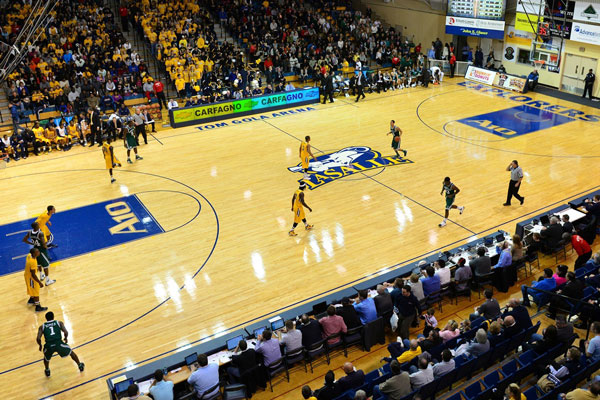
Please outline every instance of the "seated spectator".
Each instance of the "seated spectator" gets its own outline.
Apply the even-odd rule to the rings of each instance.
[[[520,388],[518,384],[514,383],[512,383],[506,388],[505,392],[507,400],[527,400],[526,396],[522,393]]]
[[[508,302],[506,309],[502,316],[504,318],[509,316],[513,317],[517,327],[518,327],[518,331],[525,329],[529,328],[533,325],[530,317],[527,308],[522,305],[520,300],[515,298],[511,298]]]
[[[590,215],[596,216],[598,222],[599,220],[600,222],[600,195],[596,195],[591,199],[585,199],[584,204],[587,214]]]
[[[187,381],[196,391],[198,397],[207,396],[211,396],[215,394],[219,391],[218,385],[220,380],[219,377],[219,365],[215,363],[209,363],[206,354],[198,354],[198,360],[199,368],[190,375]],[[214,390],[210,390],[215,386],[217,386]]]
[[[568,266],[564,265],[557,265],[557,270],[553,276],[554,280],[555,278],[556,286],[558,287],[566,283],[567,282],[567,278]]]
[[[490,346],[493,347],[495,346],[504,340],[503,332],[502,331],[502,325],[497,321],[493,321],[490,325],[488,331],[487,336],[488,334],[488,339],[490,342]]]
[[[348,390],[357,388],[364,384],[365,378],[364,372],[361,370],[356,370],[351,362],[345,362],[342,368],[346,375],[338,380],[336,384],[339,393],[342,393]]]
[[[342,299],[342,307],[337,309],[336,310],[336,314],[340,315],[344,319],[344,323],[346,324],[347,329],[352,329],[362,325],[359,317],[349,298],[347,297]]]
[[[139,388],[137,384],[133,383],[128,387],[127,391],[128,399],[133,400],[152,400],[151,398],[145,395],[140,394]]]
[[[549,301],[549,295],[545,293],[531,289],[536,288],[547,291],[553,291],[556,287],[556,282],[553,277],[553,273],[551,269],[547,268],[544,271],[544,276],[540,277],[538,281],[532,283],[531,288],[528,288],[524,285],[521,286],[521,289],[523,297],[522,304],[527,307],[531,307],[529,296],[532,297],[534,302],[539,305],[544,304]]]
[[[477,253],[478,257],[470,261],[470,266],[474,275],[479,276],[489,274],[491,271],[491,262],[490,257],[486,255],[486,248],[482,246],[477,249]]]
[[[437,346],[443,344],[443,339],[441,338],[437,329],[434,329],[430,331],[428,336],[419,335],[418,339],[419,345],[421,348],[422,352],[427,352]]]
[[[554,216],[550,218],[550,225],[541,229],[540,234],[542,241],[542,250],[548,253],[553,249],[557,247],[561,241],[563,232],[562,227],[559,223],[558,218]]]
[[[563,315],[556,315],[557,340],[561,343],[568,344],[573,337],[574,333],[574,329],[573,324],[567,321],[566,317]]]
[[[412,389],[415,390],[420,388],[428,383],[432,382],[434,379],[433,369],[430,365],[426,357],[419,357],[418,362],[418,370],[414,371],[417,367],[411,366],[414,372],[411,372],[409,376]]]
[[[383,360],[388,362],[395,358],[401,364],[410,361],[415,357],[423,353],[422,352],[418,340],[414,339],[410,341],[408,350],[404,351],[405,344],[400,340],[396,342],[391,343],[388,346],[388,351],[390,352],[391,358],[383,358]]]
[[[434,266],[436,270],[435,273],[440,279],[440,284],[441,286],[449,284],[451,280],[451,272],[449,267],[448,267],[443,259],[438,259],[440,260],[435,261]]]
[[[543,338],[539,339],[539,335],[532,335],[530,342],[523,345],[524,348],[533,350],[539,355],[543,354],[558,344],[557,334],[557,330],[555,325],[550,325],[542,330],[542,337]]]
[[[455,369],[455,362],[452,355],[451,351],[448,349],[444,349],[442,353],[442,361],[434,364],[432,368],[433,370],[435,380],[436,379],[445,374]]]
[[[157,369],[154,374],[154,380],[150,387],[149,392],[154,400],[173,400],[174,396],[173,387],[174,389],[174,384],[172,381],[168,381],[164,380],[164,375],[162,369]]]
[[[270,84],[268,84],[265,88],[263,92],[264,95],[272,94],[273,92],[273,90]]]
[[[537,384],[544,393],[548,393],[567,379],[581,368],[580,363],[580,352],[576,347],[571,347],[567,352],[566,356],[561,359],[550,364],[543,371],[544,374],[538,379]],[[537,375],[540,376],[539,372]]]
[[[292,82],[287,82],[287,83],[285,87],[285,91],[294,91],[296,89]]]
[[[572,223],[570,222],[570,218],[568,214],[565,214],[561,217],[563,224],[562,223],[563,232],[568,233],[573,233],[574,231],[574,227]]]
[[[496,247],[496,250],[499,251],[500,255],[498,262],[493,268],[501,268],[510,266],[512,263],[512,255],[510,245],[507,241],[503,241],[500,245]]]
[[[439,336],[442,338],[443,342],[446,342],[460,335],[461,333],[459,329],[458,324],[457,322],[453,320],[449,320],[444,328],[439,332]]]
[[[335,376],[333,371],[329,370],[325,375],[324,379],[325,381],[323,387],[315,391],[314,394],[318,400],[332,400],[340,394],[337,387],[335,383]]]
[[[257,341],[255,348],[256,353],[263,355],[263,363],[267,368],[274,363],[282,357],[279,341],[272,337],[272,333],[270,329],[265,329],[262,334],[258,336]]]
[[[515,234],[512,238],[511,254],[512,258],[512,262],[516,262],[521,260],[524,258],[526,249],[523,245],[522,240],[520,236]]]
[[[471,321],[476,320],[479,316],[483,316],[487,320],[494,319],[500,315],[500,307],[498,302],[493,296],[493,292],[491,289],[487,289],[483,292],[487,300],[480,306],[475,308],[475,312],[469,316]]]
[[[600,381],[595,381],[590,385],[589,390],[581,389],[583,388],[578,388],[564,395],[564,399],[569,400],[596,400],[600,399]]]
[[[174,99],[170,99],[167,105],[168,110],[171,110],[179,107],[177,101]]]
[[[322,337],[325,338],[338,333],[347,333],[347,327],[342,317],[336,314],[336,306],[330,305],[327,309],[327,317],[322,318],[319,320],[322,330]],[[334,338],[327,341],[331,345],[338,343],[342,338]]]
[[[470,267],[466,265],[466,260],[461,257],[457,263],[457,269],[455,270],[454,283],[455,281],[454,290],[455,293],[463,291],[469,289],[469,283],[472,277],[472,271]]]
[[[385,396],[389,400],[400,400],[411,392],[410,377],[408,372],[402,370],[399,363],[394,359],[390,364],[390,366],[392,377],[380,384],[373,387],[373,397],[377,398]]]
[[[518,325],[514,317],[510,315],[506,315],[503,320],[502,329],[502,333],[505,338],[511,338],[515,335],[519,333],[523,330]]]
[[[576,270],[581,267],[591,258],[592,252],[590,245],[580,236],[577,234],[563,233],[562,239],[566,243],[571,243],[573,248],[578,255],[574,265],[574,269]]]
[[[586,349],[586,357],[590,359],[592,363],[600,359],[600,322],[593,322],[591,327],[591,331],[595,336],[591,339],[584,342],[584,345]]]
[[[386,313],[391,314],[394,305],[393,304],[392,298],[390,294],[383,285],[377,285],[377,296],[374,297],[375,306],[377,311],[377,316],[382,316],[386,314]]]
[[[410,277],[407,283],[411,288],[411,293],[420,301],[425,298],[425,295],[423,289],[423,285],[417,274],[413,273]]]
[[[296,329],[295,328],[295,324],[293,320],[286,321],[284,330],[282,332],[281,338],[281,342],[280,342],[284,349],[285,353],[290,353],[299,348],[302,347],[302,332]]]
[[[357,390],[355,394],[353,400],[368,400],[368,398],[367,393],[363,390]]]
[[[301,323],[298,328],[302,334],[302,345],[307,348],[318,342],[322,340],[322,335],[321,326],[318,321],[313,319],[309,318],[307,314],[303,314],[301,317]]]
[[[555,293],[574,299],[583,299],[584,285],[581,281],[577,279],[574,272],[571,271],[567,273],[567,283],[559,290]],[[568,300],[560,296],[552,296],[550,300],[549,312],[545,315],[550,318],[555,319],[558,309],[569,311],[570,307]],[[575,300],[570,300],[571,303],[575,304]],[[567,266],[558,266],[562,268]]]
[[[424,316],[420,317],[423,318],[425,322],[425,326],[423,331],[423,335],[424,337],[428,337],[430,332],[436,328],[437,328],[438,324],[437,320],[434,315],[435,313],[435,309],[433,308],[429,308]]]
[[[440,291],[441,287],[440,277],[435,274],[435,270],[433,266],[428,266],[425,270],[425,276],[421,280],[423,287],[424,295],[427,296],[432,293]]]
[[[355,302],[354,307],[363,325],[373,321],[377,318],[377,313],[374,300],[368,296],[368,290],[360,290],[358,298]]]
[[[256,353],[254,349],[248,348],[246,341],[242,339],[239,342],[237,347],[234,351],[234,353],[231,358],[231,365],[227,369],[227,373],[233,383],[237,383],[240,381],[240,377],[246,372],[257,366]]]
[[[484,353],[490,349],[490,343],[487,337],[485,330],[480,328],[476,333],[475,338],[472,342],[463,344],[458,347],[455,352],[455,356],[466,354],[471,357],[476,357]]]
[[[144,125],[151,125],[152,130],[151,131],[152,133],[156,133],[155,124],[155,122],[150,113],[147,109],[144,109],[141,113],[144,119]]]
[[[305,385],[304,385],[301,390],[302,395],[304,400],[316,400],[316,397],[315,397],[313,392],[310,387],[311,386]]]
[[[537,85],[539,77],[539,73],[535,68],[528,76],[527,80],[527,84],[528,90],[533,91],[534,91]]]

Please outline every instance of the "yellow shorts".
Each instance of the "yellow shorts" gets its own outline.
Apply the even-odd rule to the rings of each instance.
[[[302,222],[305,218],[305,216],[304,209],[301,207],[297,209],[294,214],[294,223],[298,223]]]
[[[39,297],[39,293],[40,289],[39,284],[34,280],[30,278],[29,281],[26,279],[27,292],[28,296],[33,297]]]
[[[308,169],[309,167],[309,158],[308,156],[304,158],[303,158],[301,162],[302,169]]]

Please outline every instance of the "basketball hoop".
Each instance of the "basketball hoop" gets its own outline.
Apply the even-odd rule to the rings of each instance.
[[[534,60],[534,65],[536,68],[537,69],[543,69],[545,66],[545,60]]]

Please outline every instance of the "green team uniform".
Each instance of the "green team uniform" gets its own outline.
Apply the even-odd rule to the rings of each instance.
[[[50,260],[47,250],[43,245],[43,241],[42,236],[45,234],[40,230],[35,231],[32,229],[29,234],[29,238],[32,240],[34,248],[38,249],[40,253],[37,259],[38,265],[44,268],[48,268],[50,264],[49,260]]]
[[[400,133],[397,131],[395,126],[392,128],[390,128],[390,133],[394,134],[393,135],[391,146],[393,149],[398,150],[399,150],[401,146],[400,145],[401,142],[400,137]],[[395,138],[397,137],[399,138],[397,142],[396,143]]]
[[[43,349],[44,359],[49,362],[54,353],[58,353],[60,357],[68,357],[71,353],[71,347],[62,340],[62,331],[59,323],[55,320],[43,322],[43,327],[42,329],[45,342]]]
[[[453,188],[453,183],[452,185],[451,181],[449,185],[443,185],[443,190],[445,191],[446,197],[446,209],[449,210],[453,204],[455,199],[455,194]]]
[[[128,150],[130,150],[138,146],[138,143],[134,135],[134,128],[128,126],[127,129],[125,136],[126,145]]]

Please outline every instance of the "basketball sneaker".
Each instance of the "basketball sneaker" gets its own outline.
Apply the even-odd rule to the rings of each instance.
[[[132,162],[130,158],[127,158],[127,163],[132,164]]]
[[[292,236],[297,236],[297,233],[294,232],[294,230],[290,230],[288,233],[289,236],[294,237]]]
[[[47,286],[51,285],[56,282],[55,280],[51,279],[48,277],[46,277],[45,284]]]
[[[111,178],[111,183],[113,183],[117,180],[115,178]]]
[[[315,225],[307,224],[305,226],[306,231],[307,230],[311,230],[314,226]]]
[[[463,205],[462,207],[458,207],[459,212],[462,216],[465,207]]]
[[[445,219],[437,226],[442,227],[446,226],[446,224],[447,224]]]
[[[82,372],[84,371],[85,365],[83,362],[80,362],[78,365],[79,370]]]
[[[30,297],[27,303],[27,305],[35,305],[35,300],[34,302],[33,298]]]
[[[47,307],[43,307],[39,305],[36,305],[35,310],[37,312],[42,312],[47,310],[48,309]]]
[[[403,150],[403,151],[405,158],[407,154],[407,150]]]
[[[46,277],[46,276],[42,271],[40,274],[40,280],[44,281]]]
[[[137,155],[135,156],[136,160],[142,160],[143,158],[141,156]]]

